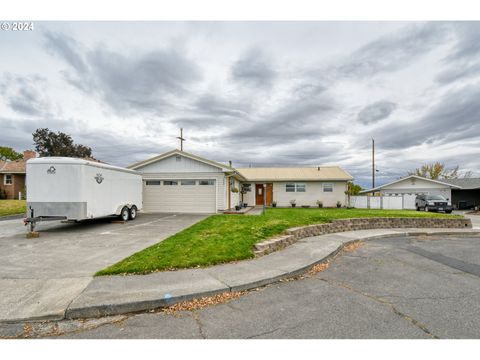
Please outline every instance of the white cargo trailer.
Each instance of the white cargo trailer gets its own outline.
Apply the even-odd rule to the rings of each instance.
[[[138,211],[142,209],[142,175],[132,170],[77,158],[55,157],[44,157],[27,160],[26,173],[27,195],[27,216],[26,223],[30,223],[32,232],[36,222],[50,220],[82,220],[115,215],[120,216],[124,221],[135,218]]]

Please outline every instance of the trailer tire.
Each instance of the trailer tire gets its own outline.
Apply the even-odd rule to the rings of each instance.
[[[137,208],[134,204],[130,209],[129,214],[129,218],[130,220],[134,220],[137,216]]]
[[[128,207],[126,207],[126,206],[122,208],[120,215],[121,220],[126,221],[129,219],[130,213]]]

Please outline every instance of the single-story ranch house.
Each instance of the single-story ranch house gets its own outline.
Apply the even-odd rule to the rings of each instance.
[[[360,194],[379,195],[385,196],[404,195],[442,195],[457,209],[463,209],[472,208],[480,206],[480,178],[449,179],[433,180],[414,175],[411,175],[395,181],[367,190],[361,191]]]
[[[354,179],[350,174],[337,166],[320,167],[254,168],[235,168],[179,150],[174,150],[135,164],[128,167],[141,173],[143,177],[143,210],[147,212],[211,213],[229,209],[246,202],[248,206],[263,205],[264,190],[268,207],[274,202],[279,206],[290,206],[290,201],[295,200],[297,206],[307,205],[316,206],[317,200],[322,201],[324,207],[335,207],[337,202],[346,205],[347,182]]]

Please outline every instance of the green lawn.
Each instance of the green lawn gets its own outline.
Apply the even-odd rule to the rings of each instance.
[[[3,216],[19,214],[25,214],[26,212],[26,201],[24,200],[0,200],[0,217]]]
[[[213,215],[159,243],[145,249],[99,272],[95,275],[107,275],[127,273],[147,273],[157,271],[206,266],[245,259],[253,257],[252,246],[256,243],[279,234],[289,228],[311,224],[328,222],[335,219],[347,218],[370,217],[450,217],[455,215],[419,212],[407,210],[377,210],[355,209],[324,209],[313,208],[309,209],[268,209],[265,215],[258,216],[236,215]]]

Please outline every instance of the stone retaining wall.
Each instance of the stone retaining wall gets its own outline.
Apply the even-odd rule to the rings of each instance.
[[[351,219],[343,219],[335,220],[330,223],[325,223],[293,228],[287,230],[285,235],[270,239],[254,245],[253,249],[255,256],[262,256],[281,249],[298,241],[299,239],[333,233],[349,231],[372,229],[409,228],[472,228],[471,219],[461,218],[353,218]]]

